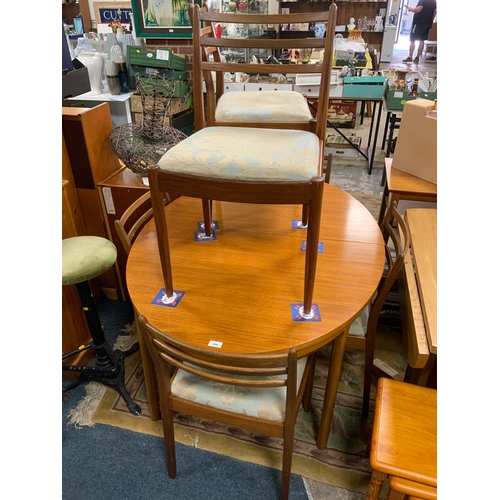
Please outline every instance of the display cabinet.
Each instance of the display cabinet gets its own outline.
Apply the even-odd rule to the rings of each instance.
[[[265,25],[257,24],[253,25],[233,24],[226,23],[222,25],[222,36],[232,38],[267,38],[276,36],[276,30],[272,27]],[[222,7],[224,12],[230,13],[234,12],[254,14],[264,14],[268,13],[268,5],[267,0],[236,0],[238,1],[223,2]],[[267,59],[273,52],[266,49],[231,49],[221,52],[228,60],[233,61],[249,62],[254,56],[260,59]]]
[[[359,29],[360,19],[374,20],[380,14],[384,19],[384,24],[387,13],[387,1],[350,1],[337,1],[337,23],[336,32],[342,34],[345,38],[349,35],[347,27],[351,18],[355,20],[356,29]],[[279,12],[284,13],[283,9],[287,9],[291,13],[299,13],[303,12],[328,10],[332,1],[320,1],[316,2],[306,1],[291,1],[279,0]],[[296,39],[298,30],[303,37],[314,37],[314,26],[307,26],[300,25],[296,26],[279,26],[279,38],[294,37]],[[365,42],[380,51],[382,44],[384,35],[384,31],[375,31],[371,25],[369,29],[362,29],[362,36]]]

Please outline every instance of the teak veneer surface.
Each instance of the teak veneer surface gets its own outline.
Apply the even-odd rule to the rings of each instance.
[[[437,394],[436,390],[396,381],[386,378],[381,378],[378,383],[376,404],[370,458],[370,465],[376,471],[432,486],[437,488]]]
[[[437,196],[437,185],[398,169],[392,167],[392,158],[386,158],[385,161],[386,175],[387,183],[389,191],[400,193],[422,195],[433,195]]]
[[[437,209],[407,209],[406,214],[411,240],[412,253],[416,274],[421,305],[423,314],[429,349],[433,354],[437,354]]]
[[[409,495],[408,500],[437,500],[437,488],[435,487],[412,481],[395,476],[389,476],[389,483],[390,489],[403,495]]]
[[[213,202],[213,219],[218,221],[217,241],[198,243],[193,240],[198,221],[202,220],[201,200],[182,197],[166,206],[170,243],[174,289],[184,291],[185,295],[176,309],[150,304],[163,285],[154,221],[150,221],[143,229],[132,247],[127,264],[127,280],[130,296],[138,312],[146,316],[151,324],[186,342],[206,348],[211,340],[222,342],[222,351],[238,353],[286,352],[292,346],[303,356],[318,349],[338,336],[368,303],[382,275],[384,256],[384,243],[378,226],[371,215],[358,201],[338,188],[325,184],[320,239],[324,244],[324,253],[319,255],[313,302],[318,304],[322,320],[318,322],[292,322],[291,303],[301,303],[305,253],[298,250],[307,232],[291,229],[292,219],[301,219],[302,207],[289,205],[261,205]]]

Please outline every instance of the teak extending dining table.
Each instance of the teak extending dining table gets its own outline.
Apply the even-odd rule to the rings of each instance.
[[[377,222],[363,205],[344,191],[327,184],[324,189],[319,251],[313,300],[317,317],[314,321],[293,320],[292,312],[303,296],[305,251],[300,251],[306,238],[306,230],[293,228],[293,222],[301,219],[302,207],[298,205],[265,205],[213,201],[213,219],[218,225],[215,241],[196,241],[195,234],[203,218],[201,200],[181,196],[166,207],[174,289],[183,292],[176,308],[159,305],[158,297],[163,288],[162,273],[153,219],[147,223],[136,239],[129,254],[126,273],[128,290],[136,313],[144,315],[152,325],[178,339],[203,348],[243,354],[287,352],[293,346],[301,358],[333,342],[325,396],[317,440],[318,449],[326,449],[338,389],[348,328],[372,297],[381,278],[384,264],[384,242]],[[152,420],[160,418],[152,363],[146,348],[141,341],[141,352]]]

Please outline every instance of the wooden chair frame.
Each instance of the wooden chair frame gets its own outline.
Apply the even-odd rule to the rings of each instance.
[[[283,439],[282,484],[282,500],[288,499],[291,470],[295,425],[302,398],[310,400],[312,385],[311,371],[314,367],[314,355],[308,358],[298,392],[297,389],[297,354],[295,348],[283,354],[242,355],[225,353],[196,347],[175,339],[151,325],[142,314],[138,321],[154,364],[158,381],[168,472],[171,479],[176,478],[176,459],[173,414],[179,412],[243,428]],[[286,405],[284,422],[268,420],[217,408],[191,401],[172,394],[171,383],[176,374],[170,375],[172,365],[176,370],[181,369],[196,376],[223,384],[264,389],[274,387],[286,387]],[[277,379],[264,379],[270,376],[282,376]]]
[[[397,203],[393,203],[386,213],[380,227],[386,243],[385,249],[386,261],[387,266],[371,305],[367,326],[365,346],[365,359],[362,416],[367,418],[369,405],[372,375],[374,370],[374,361],[376,334],[380,313],[390,291],[404,264],[404,258],[408,250],[410,242],[410,237],[408,228],[403,217],[397,210]],[[394,219],[398,222],[399,235],[391,223]],[[391,248],[389,245],[389,239],[392,243],[396,258],[393,257]]]
[[[173,297],[172,270],[168,237],[167,220],[163,204],[163,194],[167,192],[202,199],[205,205],[209,199],[232,202],[267,204],[299,204],[306,208],[308,224],[307,229],[304,290],[304,314],[309,314],[311,310],[317,260],[324,181],[322,177],[315,177],[306,182],[286,182],[246,181],[219,179],[209,179],[163,170],[156,166],[150,166],[148,170],[149,182],[164,282],[167,297]],[[208,227],[211,223],[211,216],[208,220]]]
[[[285,38],[269,39],[233,38],[215,38],[213,27],[218,23],[261,24],[273,25],[323,22],[329,27],[335,28],[338,7],[333,2],[328,11],[287,14],[253,14],[219,13],[208,12],[196,4],[190,4],[189,11],[193,26],[201,29],[193,29],[193,95],[195,114],[195,129],[199,130],[207,126],[215,125],[215,111],[218,99],[224,92],[224,73],[243,72],[253,74],[266,75],[288,73],[304,74],[315,73],[321,75],[316,119],[307,125],[302,122],[292,123],[269,122],[257,126],[273,128],[294,128],[315,132],[321,140],[325,140],[331,75],[333,60],[333,41],[335,34],[334,29],[327,29],[325,38]],[[317,64],[303,64],[287,65],[279,64],[222,62],[220,50],[224,48],[255,49],[271,49],[275,51],[291,48],[295,49],[306,48],[324,50],[323,61]],[[255,127],[256,123],[242,122],[229,125]],[[203,81],[205,81],[206,101],[206,113],[204,102]],[[212,71],[216,76],[214,82]]]

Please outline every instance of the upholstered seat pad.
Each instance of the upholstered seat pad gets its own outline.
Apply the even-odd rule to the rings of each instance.
[[[310,132],[298,130],[284,130],[256,128],[215,126],[204,128],[185,139],[164,154],[158,163],[159,169],[203,177],[257,181],[261,180],[274,181],[305,181],[321,174],[320,142],[317,136]]]
[[[62,240],[62,285],[74,284],[89,280],[102,274],[110,268],[115,263],[117,256],[117,251],[115,245],[110,241],[104,238],[95,236],[78,236]]]
[[[366,337],[367,328],[370,308],[366,306],[357,318],[353,322],[349,330],[348,334],[353,336]]]
[[[216,107],[215,116],[216,122],[251,122],[255,123],[268,122],[308,122],[313,118],[308,105],[302,94],[294,91],[236,91],[224,93],[219,100]]]
[[[283,422],[285,418],[286,400],[286,387],[266,388],[256,388],[223,384],[199,377],[179,368],[174,376],[171,387],[171,392],[175,396],[212,407],[236,413],[270,420]],[[297,392],[305,369],[307,358],[300,358],[297,363]],[[283,376],[265,377],[269,379],[283,378]],[[242,376],[238,377],[234,376],[236,378],[247,379],[251,378]],[[220,376],[228,376],[221,373]]]

